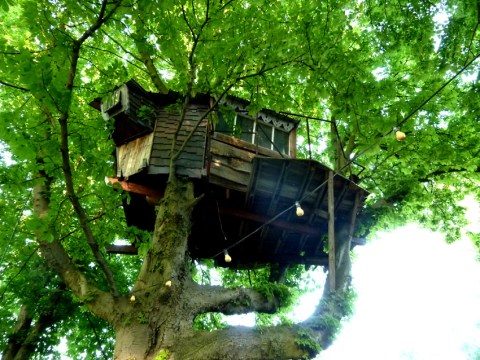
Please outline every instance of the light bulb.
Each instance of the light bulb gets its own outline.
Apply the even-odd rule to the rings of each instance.
[[[226,263],[230,263],[232,260],[231,256],[228,254],[227,250],[224,250],[224,260]]]
[[[304,211],[301,207],[299,202],[297,202],[295,203],[296,209],[296,214],[299,218],[300,217],[304,215]]]
[[[167,287],[171,287],[172,283],[169,279],[167,282],[166,280],[165,286]]]
[[[136,300],[135,296],[133,294],[130,298],[131,303],[132,302],[135,302]]]
[[[407,135],[403,132],[399,130],[397,130],[395,134],[396,138],[398,141],[402,141],[405,140],[406,136]]]

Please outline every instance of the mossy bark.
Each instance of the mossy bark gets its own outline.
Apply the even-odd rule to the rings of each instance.
[[[42,252],[49,263],[62,277],[63,281],[92,312],[112,324],[116,335],[114,358],[119,360],[168,359],[173,360],[212,359],[263,359],[299,359],[312,358],[332,341],[332,327],[328,324],[338,322],[344,313],[341,307],[336,305],[335,298],[330,296],[328,302],[321,302],[313,318],[295,326],[279,326],[262,329],[236,327],[211,332],[194,330],[193,323],[196,316],[208,312],[218,312],[226,314],[237,314],[255,311],[269,313],[275,313],[281,304],[281,298],[268,297],[253,289],[244,288],[232,289],[217,286],[199,285],[193,281],[189,268],[191,261],[188,254],[188,240],[191,228],[191,216],[193,208],[198,200],[194,197],[193,186],[190,182],[173,177],[167,185],[164,197],[157,208],[157,217],[153,238],[138,277],[130,293],[116,296],[110,292],[102,291],[91,284],[88,279],[71,262],[59,241],[48,242],[40,240]],[[348,242],[341,249],[338,273],[347,275],[338,283],[346,282],[349,272]],[[48,201],[37,209],[38,213],[48,212]],[[36,193],[41,200],[46,192]],[[339,289],[344,290],[343,284]]]
[[[193,330],[193,321],[196,315],[210,311],[217,311],[228,314],[243,313],[250,311],[275,312],[279,305],[278,300],[268,299],[251,289],[227,289],[215,286],[201,286],[193,282],[188,268],[189,260],[187,249],[187,242],[191,226],[190,219],[192,209],[195,200],[191,183],[175,179],[169,182],[165,195],[158,207],[156,225],[151,247],[145,258],[140,274],[132,292],[134,298],[128,299],[123,317],[115,324],[116,338],[115,359],[206,359],[301,359],[314,357],[322,346],[326,346],[331,340],[332,329],[312,322],[306,322],[297,326],[278,326],[260,330],[250,328],[238,327],[209,332]],[[322,305],[316,316],[318,320],[332,315],[339,321],[342,315],[336,307]],[[348,273],[349,269],[348,251],[341,247],[342,257],[339,266]],[[341,284],[347,278],[342,275]]]

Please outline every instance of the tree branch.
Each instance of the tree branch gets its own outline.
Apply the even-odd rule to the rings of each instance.
[[[80,46],[89,38],[107,21],[111,18],[121,4],[123,0],[119,0],[115,2],[113,7],[109,13],[105,14],[107,5],[109,4],[107,0],[103,0],[99,14],[95,23],[86,30],[83,34],[77,41]]]
[[[65,179],[67,195],[71,202],[79,220],[88,244],[89,245],[96,260],[104,274],[112,292],[116,297],[118,294],[112,272],[102,254],[100,253],[99,246],[88,223],[88,218],[75,192],[69,155],[68,122],[74,82],[82,44],[96,32],[114,13],[121,3],[121,1],[117,1],[109,13],[105,15],[108,0],[103,0],[100,12],[96,21],[91,27],[87,29],[79,39],[73,41],[72,56],[69,72],[68,80],[66,84],[67,94],[68,95],[66,107],[58,119],[61,131],[61,143],[60,147],[62,160],[62,167]]]
[[[136,60],[140,62],[142,62],[142,59],[134,54],[128,50],[118,41],[109,34],[104,30],[101,30],[102,33],[106,36],[114,43],[118,46],[127,54],[131,56]],[[120,57],[119,55],[112,51],[100,49],[97,50],[107,51],[113,55]]]
[[[67,307],[67,311],[56,311],[58,303],[68,301],[64,296],[65,286],[61,284],[57,288],[48,290],[51,291],[42,298],[42,306],[36,309],[29,308],[30,306],[23,304],[20,310],[14,332],[9,337],[8,345],[2,357],[3,360],[28,359],[36,352],[42,336],[47,328],[49,328],[57,322],[70,316],[72,312],[68,309],[74,309]]]
[[[174,147],[176,143],[177,135],[181,127],[183,120],[185,116],[186,108],[188,105],[187,100],[189,100],[188,94],[182,109],[182,113],[180,121],[173,141],[171,163],[171,167],[170,171],[174,170],[173,169],[173,163],[180,155],[186,146],[189,140],[191,139],[203,120],[215,109],[219,103],[232,87],[238,82],[252,77],[259,76],[278,67],[286,65],[292,62],[297,61],[297,59],[286,61],[281,63],[267,68],[263,65],[259,71],[254,73],[249,74],[237,77],[230,85],[228,85],[216,100],[214,104],[207,110],[197,122],[186,138],[183,142],[178,151],[174,153]]]
[[[195,40],[197,36],[194,31],[187,18],[185,8],[183,4],[182,5],[182,15],[185,22],[187,26],[188,27],[193,39]]]
[[[236,327],[210,332],[196,332],[194,336],[182,340],[175,350],[175,359],[189,359],[196,358],[205,360],[228,359],[233,358],[255,360],[272,360],[313,358],[321,350],[318,341],[321,337],[305,327],[297,326],[278,326],[259,329],[242,327]]]
[[[86,278],[73,264],[65,249],[58,239],[53,235],[55,240],[51,241],[43,239],[43,233],[37,231],[36,236],[39,245],[41,254],[46,260],[50,267],[58,273],[62,278],[64,282],[74,293],[81,300],[98,316],[108,321],[112,321],[111,308],[107,309],[103,303],[104,301],[111,306],[115,306],[113,296],[108,293],[103,292],[91,284]],[[35,185],[33,189],[33,195],[34,213],[41,219],[45,219],[50,209],[50,201],[49,197],[50,187],[50,180],[45,173],[39,174],[46,180]]]
[[[430,181],[432,177],[451,174],[461,172],[469,171],[468,169],[462,168],[449,168],[447,169],[437,170],[430,173],[423,178],[419,178],[418,181],[421,182],[426,182]],[[473,171],[476,173],[480,172],[480,166]]]
[[[88,244],[97,262],[104,273],[110,288],[115,296],[118,295],[112,272],[100,251],[99,246],[94,236],[91,228],[89,224],[89,220],[87,215],[81,204],[74,188],[73,178],[69,155],[68,136],[67,122],[68,114],[65,114],[60,117],[59,121],[61,129],[61,143],[60,147],[62,159],[62,167],[65,179],[67,195],[72,203],[75,213],[76,213]]]
[[[31,91],[30,90],[26,88],[19,86],[8,83],[1,80],[0,79],[0,84],[5,86],[13,88],[19,90],[27,92]]]
[[[194,309],[194,313],[197,314],[208,312],[219,312],[227,315],[238,314],[242,314],[254,311],[273,314],[277,311],[280,306],[280,300],[273,297],[269,299],[264,295],[253,289],[243,288],[231,289],[219,286],[202,285],[194,284],[192,291],[194,294],[190,299]]]
[[[226,1],[216,12],[217,13],[221,12],[228,6],[235,1],[237,0],[228,0],[230,1]]]
[[[113,314],[111,310],[117,307],[115,299],[110,293],[101,291],[90,283],[87,279],[73,264],[61,243],[57,240],[50,242],[39,239],[40,249],[50,266],[59,274],[64,282],[73,292],[95,315],[111,323],[114,321]]]
[[[127,59],[125,59],[117,53],[107,49],[98,48],[94,46],[88,45],[85,46],[87,47],[94,50],[104,52],[119,58],[126,61],[131,65],[143,72],[146,72],[142,67],[136,64],[132,61]],[[86,60],[93,64],[93,61],[90,60],[86,58],[84,59]],[[135,57],[133,58],[136,60],[141,61],[139,58]],[[97,68],[98,70],[98,66],[95,65]]]
[[[144,64],[151,79],[156,88],[159,92],[163,94],[167,94],[169,90],[161,78],[152,58],[148,52],[146,47],[150,45],[144,40],[144,34],[146,33],[144,21],[137,15],[136,22],[136,31],[134,41],[140,56],[140,61]],[[143,13],[142,3],[140,1],[137,6],[139,6],[138,13]]]
[[[200,26],[198,34],[195,33],[187,18],[184,6],[182,5],[182,11],[183,17],[191,33],[193,41],[192,47],[188,57],[189,73],[186,95],[182,109],[180,119],[172,140],[170,164],[169,166],[170,170],[170,177],[173,176],[174,170],[174,163],[175,161],[183,150],[187,143],[193,135],[200,124],[212,110],[212,106],[201,118],[189,134],[181,146],[179,151],[175,153],[176,142],[185,118],[187,108],[190,102],[195,76],[195,71],[196,65],[194,60],[195,56],[195,53],[204,29],[207,25],[210,19],[209,15],[210,5],[209,0],[207,0],[207,5],[204,20]],[[224,92],[228,91],[233,85],[230,85]]]
[[[195,132],[198,128],[202,121],[216,108],[219,103],[227,93],[234,85],[233,83],[228,85],[216,100],[214,104],[205,112],[197,122],[184,141],[177,152],[172,155],[171,160],[172,164],[178,158],[186,146],[188,142],[193,136]],[[182,123],[185,116],[186,108],[188,105],[187,100],[189,100],[189,97],[187,97],[184,106],[182,110],[182,114],[179,126],[177,133],[179,132]],[[176,141],[176,135],[175,138],[173,145],[175,145]]]

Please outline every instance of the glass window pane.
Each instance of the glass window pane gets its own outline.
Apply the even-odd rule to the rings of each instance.
[[[252,143],[253,133],[253,128],[254,124],[253,120],[245,117],[241,115],[237,115],[236,125],[235,130],[235,132],[239,134],[239,138],[248,142]]]
[[[258,138],[256,141],[258,141],[258,145],[269,149],[272,149],[272,127],[261,123],[257,123],[257,130],[256,134]]]
[[[277,149],[283,153],[288,155],[289,151],[289,134],[283,131],[276,129],[275,130],[274,138],[274,142],[276,149]]]
[[[234,126],[235,114],[231,112],[225,112],[219,111],[218,114],[218,122],[215,127],[215,131],[223,133],[232,134]]]

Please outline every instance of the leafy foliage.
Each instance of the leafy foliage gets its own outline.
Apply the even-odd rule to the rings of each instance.
[[[479,199],[480,163],[478,81],[480,44],[478,40],[479,14],[475,1],[442,0],[438,1],[411,0],[407,2],[342,0],[333,2],[301,0],[294,3],[277,0],[190,1],[60,1],[0,0],[0,233],[0,318],[0,348],[5,350],[22,305],[28,305],[34,321],[47,313],[55,320],[37,340],[37,357],[52,353],[63,333],[69,341],[69,355],[76,358],[82,348],[90,357],[99,356],[93,345],[102,342],[103,357],[112,356],[112,331],[102,320],[82,315],[85,310],[44,262],[38,243],[61,243],[73,265],[101,291],[111,287],[99,258],[105,258],[121,294],[129,293],[138,275],[142,259],[105,255],[102,249],[116,239],[140,238],[144,236],[126,227],[120,193],[104,184],[103,178],[113,173],[111,130],[114,124],[106,122],[88,105],[131,77],[155,92],[166,86],[189,97],[203,92],[219,96],[227,92],[249,99],[252,110],[263,107],[308,116],[309,122],[300,117],[298,156],[316,158],[348,176],[356,176],[371,194],[359,220],[358,235],[396,227],[412,220],[432,229],[445,231],[448,242],[457,239],[466,223],[458,202],[471,193]],[[265,295],[294,300],[304,289],[296,290],[303,268],[291,268],[283,284],[269,284],[269,268],[246,271],[219,270],[222,284],[228,287],[254,287]],[[209,313],[196,318],[196,327],[209,330],[224,327],[218,314]],[[48,214],[39,213],[32,199],[32,189],[47,186]],[[195,267],[198,283],[210,284],[210,269]],[[99,252],[93,252],[84,230],[88,225]],[[393,126],[408,134],[404,142],[394,139]],[[261,314],[258,321],[261,326],[276,323],[274,319]],[[52,314],[49,304],[56,295],[62,297]],[[351,299],[337,301],[346,312],[350,311]],[[142,256],[150,250],[147,237],[142,238]],[[148,120],[152,110],[145,107],[138,116]],[[73,200],[77,198],[83,210],[83,219]],[[471,237],[480,250],[477,233]]]
[[[321,349],[320,347],[311,334],[310,334],[306,331],[300,331],[297,339],[295,339],[296,344],[301,348],[306,351],[306,353],[305,358],[309,358],[313,355],[319,352]]]

